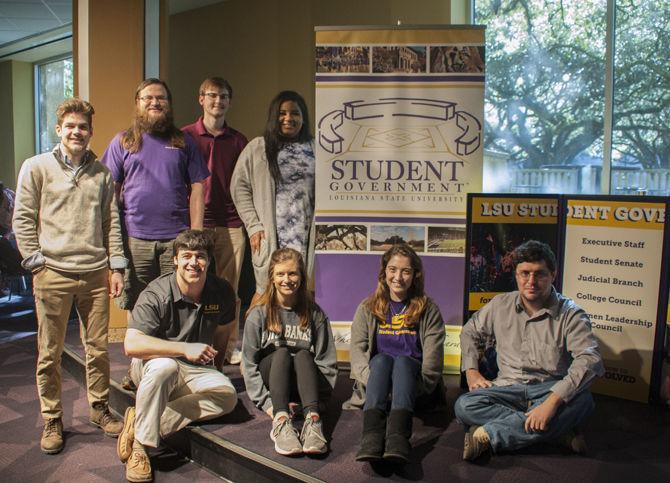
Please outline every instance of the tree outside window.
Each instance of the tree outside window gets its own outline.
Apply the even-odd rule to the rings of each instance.
[[[476,22],[487,26],[487,60],[485,189],[491,191],[579,193],[601,193],[601,175],[603,163],[611,163],[611,193],[652,194],[670,194],[670,141],[668,104],[670,100],[670,55],[667,48],[670,40],[670,1],[646,2],[618,0],[616,4],[612,159],[605,159],[605,104],[612,101],[605,98],[607,0],[572,2],[546,0],[476,1]]]
[[[36,66],[37,100],[38,131],[37,142],[37,152],[42,153],[52,150],[59,142],[54,129],[56,122],[56,110],[59,104],[65,99],[73,96],[74,88],[72,56],[35,65]]]

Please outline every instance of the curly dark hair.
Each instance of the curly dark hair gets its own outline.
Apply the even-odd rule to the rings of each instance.
[[[305,100],[301,95],[294,91],[283,91],[276,95],[270,103],[264,135],[265,145],[265,150],[270,172],[276,184],[281,178],[277,158],[279,152],[284,144],[291,142],[299,142],[301,143],[313,140],[310,128],[310,122],[308,110]],[[296,103],[300,109],[302,115],[303,123],[300,131],[295,139],[288,140],[282,137],[280,128],[279,115],[280,108],[283,102],[291,101]]]
[[[516,271],[517,264],[525,262],[536,262],[545,261],[548,269],[553,273],[556,271],[556,257],[548,244],[535,240],[529,240],[518,246],[513,252],[512,257],[513,266]]]
[[[205,230],[190,229],[182,232],[175,239],[173,246],[173,254],[175,258],[180,250],[190,250],[195,251],[202,250],[206,251],[209,259],[213,259],[214,242],[211,231]]]

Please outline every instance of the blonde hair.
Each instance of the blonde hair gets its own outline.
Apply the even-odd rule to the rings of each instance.
[[[281,333],[281,322],[278,315],[278,306],[276,298],[276,289],[274,283],[274,270],[276,265],[289,261],[293,261],[297,263],[301,279],[301,282],[297,293],[296,302],[292,309],[300,317],[300,329],[304,331],[308,328],[311,322],[311,314],[313,307],[312,295],[307,288],[305,264],[301,255],[298,251],[290,248],[283,248],[275,251],[271,256],[270,264],[268,274],[268,280],[265,292],[259,298],[253,306],[266,306],[266,318],[265,329],[278,334]]]
[[[381,259],[381,266],[378,275],[378,283],[375,292],[369,297],[364,302],[367,307],[377,320],[382,323],[386,321],[388,313],[390,300],[390,293],[388,285],[386,281],[386,267],[393,256],[403,256],[409,259],[413,272],[412,283],[408,290],[408,302],[405,321],[408,326],[413,327],[418,324],[419,319],[425,308],[427,303],[427,298],[424,292],[424,279],[422,262],[420,258],[412,248],[406,244],[399,244],[393,246],[384,253]]]

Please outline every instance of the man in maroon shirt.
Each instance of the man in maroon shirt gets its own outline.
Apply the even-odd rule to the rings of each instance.
[[[239,155],[247,143],[247,139],[243,134],[232,128],[225,121],[226,114],[232,102],[233,90],[228,81],[220,77],[211,77],[204,80],[199,89],[199,103],[203,109],[203,115],[194,123],[181,128],[194,139],[207,163],[211,176],[204,182],[205,211],[204,218],[204,226],[213,230],[215,235],[215,244],[214,257],[217,276],[226,280],[231,284],[236,294],[244,255],[246,240],[242,221],[239,217],[230,194],[230,181]],[[240,363],[240,354],[236,347],[238,338],[239,310],[240,302],[238,297],[237,310],[225,358],[232,363]]]

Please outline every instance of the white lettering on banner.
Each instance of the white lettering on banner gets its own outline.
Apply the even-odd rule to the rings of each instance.
[[[597,220],[607,220],[612,207],[605,206],[577,205],[568,205],[568,217],[574,219]]]

